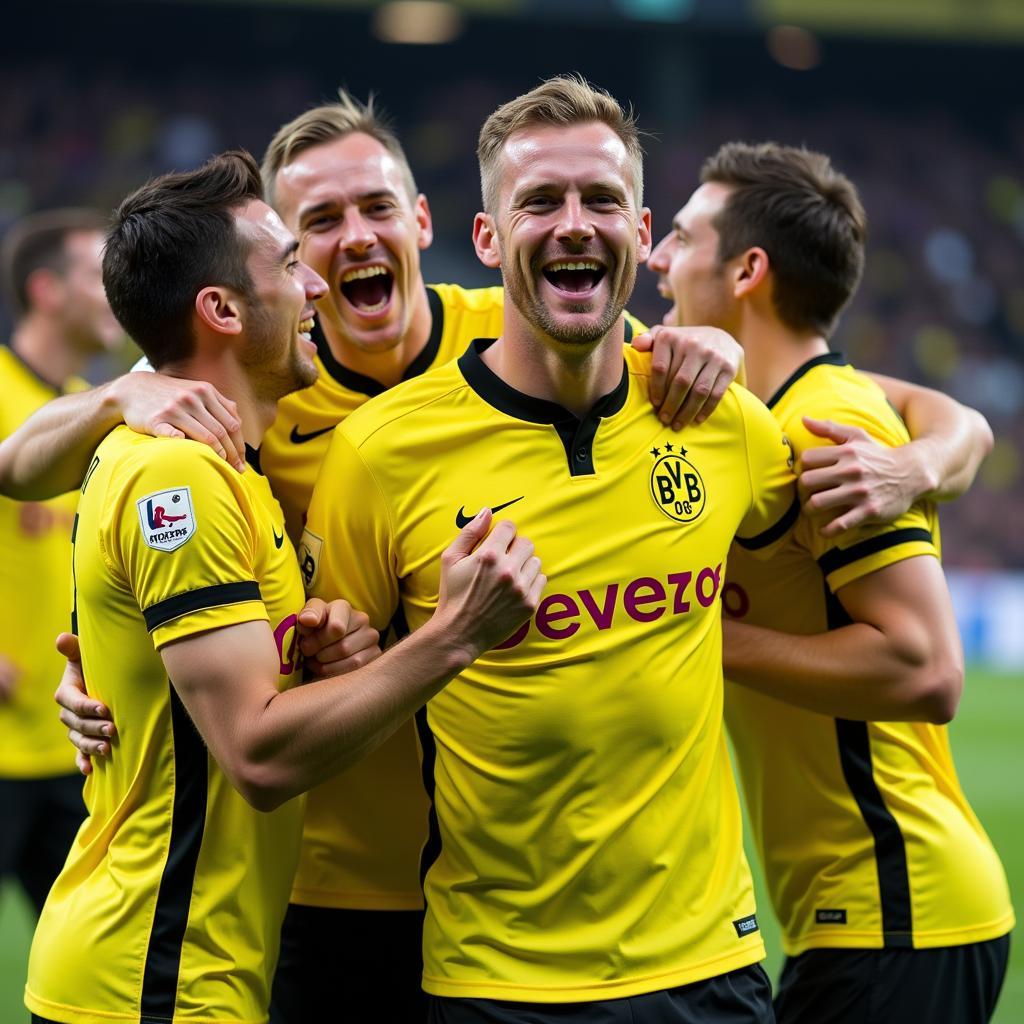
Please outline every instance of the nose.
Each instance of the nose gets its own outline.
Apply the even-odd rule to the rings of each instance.
[[[647,262],[648,269],[655,273],[662,274],[667,273],[669,265],[669,246],[671,239],[671,235],[666,235],[658,244],[652,252]]]
[[[305,294],[308,300],[315,302],[324,296],[329,290],[327,283],[311,268],[304,264],[306,271]]]
[[[560,241],[578,244],[588,240],[594,236],[594,228],[587,215],[587,210],[580,196],[571,194],[564,197],[559,222],[556,234]]]
[[[347,211],[343,221],[341,235],[339,241],[339,247],[347,251],[357,253],[364,253],[371,249],[376,244],[377,238],[371,223],[364,216],[361,210],[354,208]]]

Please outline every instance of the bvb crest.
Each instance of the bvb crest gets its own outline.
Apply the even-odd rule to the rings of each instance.
[[[656,505],[668,518],[681,523],[690,523],[703,512],[706,502],[706,490],[699,471],[687,458],[687,449],[667,441],[662,448],[654,447],[649,452],[655,460],[650,477],[650,490]]]

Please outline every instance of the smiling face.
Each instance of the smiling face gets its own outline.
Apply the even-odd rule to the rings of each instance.
[[[735,333],[738,308],[726,266],[719,259],[719,235],[713,223],[731,193],[729,187],[718,183],[707,183],[699,187],[674,219],[672,230],[660,241],[648,260],[648,268],[659,275],[658,291],[673,304],[663,323],[683,326],[709,325]]]
[[[247,343],[242,356],[258,396],[269,401],[310,385],[317,379],[318,371],[315,361],[316,347],[310,336],[314,321],[314,303],[322,298],[328,288],[320,276],[298,258],[298,242],[274,211],[262,201],[251,201],[235,214],[236,229],[248,248],[247,267],[251,283],[251,294],[245,298],[243,319]]]
[[[418,254],[433,241],[430,216],[424,196],[410,198],[403,168],[380,142],[359,132],[302,151],[279,171],[275,180],[275,203],[287,227],[300,239],[300,257],[328,283],[328,292],[317,304],[322,320],[342,342],[368,353],[386,351],[404,342],[416,315],[427,308]]]
[[[624,144],[610,128],[598,121],[566,126],[536,126],[514,133],[505,144],[500,157],[497,200],[493,218],[479,214],[476,232],[478,253],[485,263],[500,264],[508,298],[522,317],[539,333],[566,346],[592,346],[606,336],[617,322],[634,287],[637,261],[645,259],[650,249],[650,211],[636,209],[633,167]],[[481,224],[491,244],[487,252],[481,245]]]

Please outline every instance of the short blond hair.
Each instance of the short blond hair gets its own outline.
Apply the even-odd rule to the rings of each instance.
[[[305,150],[357,133],[365,134],[379,142],[397,161],[402,171],[403,180],[411,202],[415,202],[418,192],[412,172],[402,147],[386,115],[375,108],[375,97],[371,94],[366,103],[362,103],[339,87],[337,102],[321,105],[308,110],[279,128],[272,139],[263,158],[261,169],[266,201],[275,206],[275,181],[277,173]]]
[[[560,75],[547,80],[532,90],[501,106],[487,118],[480,132],[477,150],[480,169],[482,198],[485,211],[493,214],[496,206],[498,187],[498,164],[502,149],[512,135],[529,127],[553,125],[563,126],[599,122],[609,127],[622,141],[633,164],[634,176],[634,192],[638,209],[642,206],[643,188],[643,148],[632,108],[626,109],[606,91],[593,86],[580,75]]]

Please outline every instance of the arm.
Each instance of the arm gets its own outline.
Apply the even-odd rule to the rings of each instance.
[[[39,500],[80,487],[97,444],[111,429],[123,422],[139,432],[168,437],[188,437],[207,444],[241,471],[244,467],[244,446],[235,404],[224,398],[208,383],[149,373],[129,373],[87,392],[59,397],[39,410],[0,444],[0,493],[19,500]]]
[[[257,809],[270,810],[364,757],[471,662],[510,634],[536,607],[546,581],[530,542],[516,537],[513,525],[502,521],[481,541],[491,523],[488,511],[469,524],[443,554],[439,604],[430,622],[373,662],[342,677],[322,679],[281,693],[274,686],[279,672],[276,646],[267,622],[243,623],[168,643],[160,651],[177,692],[216,760],[239,792]]]
[[[866,522],[891,522],[919,499],[950,500],[967,491],[994,442],[991,430],[983,415],[936,391],[886,377],[871,375],[903,418],[913,441],[893,449],[878,445],[862,430],[808,418],[803,423],[816,435],[834,442],[833,446],[809,449],[803,453],[800,486],[807,496],[806,507],[812,514],[832,509],[842,513],[823,526],[823,536],[834,536]]]
[[[655,326],[646,333],[634,337],[631,344],[640,351],[652,351],[650,390],[650,398],[662,422],[677,430],[691,422],[700,424],[709,417],[739,372],[742,362],[742,348],[728,333],[713,327],[696,327],[690,328]]]
[[[963,684],[963,658],[953,611],[941,566],[933,556],[917,556],[889,565],[841,587],[836,594],[852,624],[820,634],[796,636],[729,620],[724,622],[724,661],[726,677],[732,682],[805,709],[832,716],[856,720],[949,722],[955,713]]]

